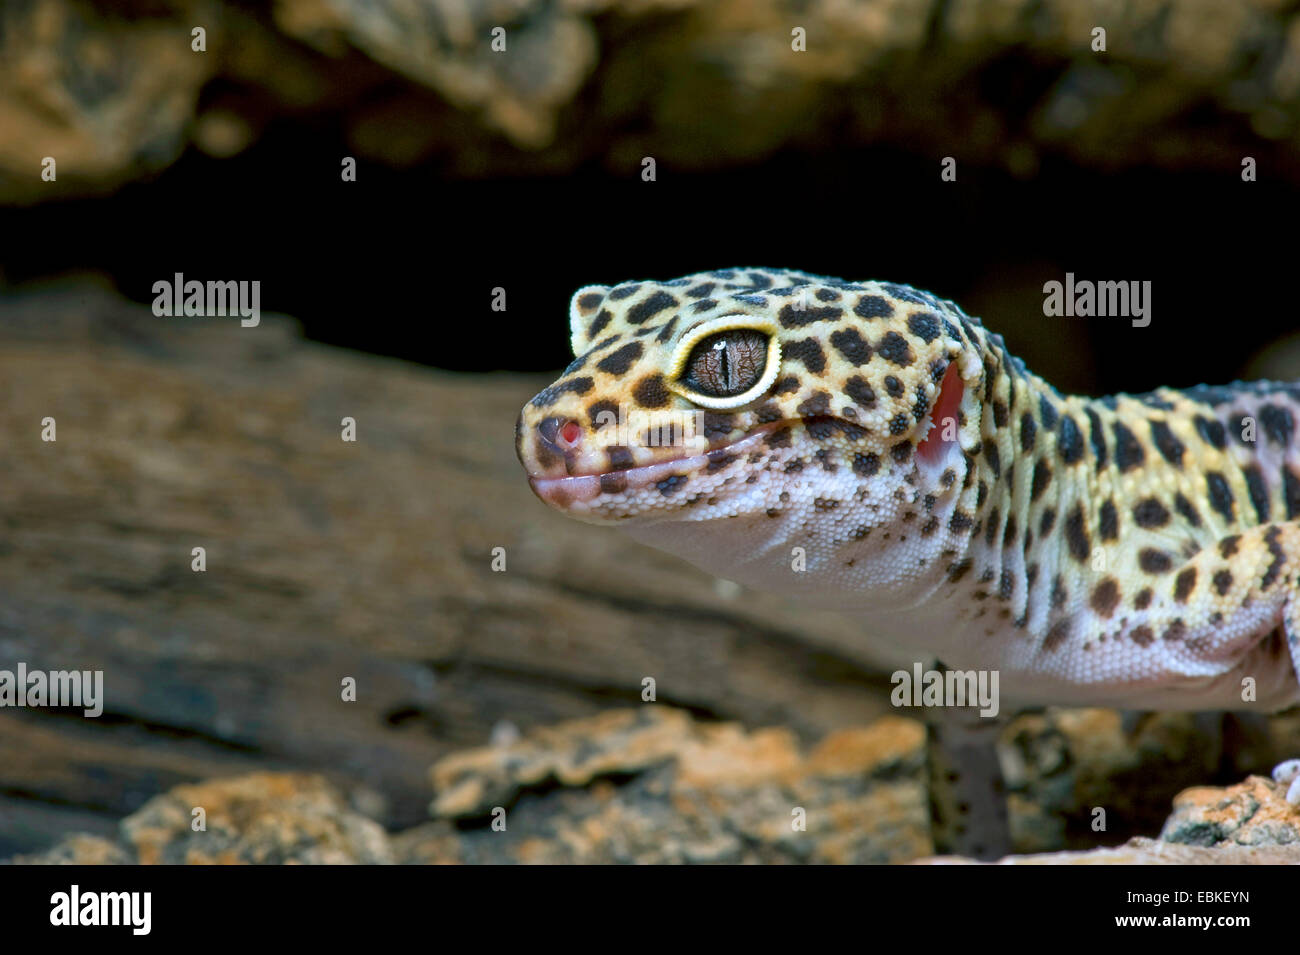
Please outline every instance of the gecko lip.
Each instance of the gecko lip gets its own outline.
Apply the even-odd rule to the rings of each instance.
[[[546,503],[562,509],[571,504],[591,502],[604,493],[619,494],[650,487],[673,476],[695,473],[724,458],[729,465],[731,457],[749,452],[759,446],[768,435],[792,423],[788,421],[777,421],[760,426],[734,442],[716,447],[700,453],[627,469],[551,478],[529,476],[529,483],[535,494]]]

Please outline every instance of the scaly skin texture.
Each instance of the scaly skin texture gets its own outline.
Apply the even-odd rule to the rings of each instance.
[[[859,616],[870,630],[961,668],[998,669],[1003,697],[1015,703],[1109,705],[1141,709],[1278,709],[1300,701],[1295,665],[1300,633],[1300,490],[1300,386],[1265,382],[1095,399],[1061,395],[1008,354],[1001,339],[953,304],[904,285],[831,279],[785,270],[735,269],[578,290],[570,307],[573,364],[524,408],[517,429],[518,454],[540,499],[580,520],[613,524],[718,576]],[[702,412],[702,438],[696,443],[646,447],[639,426],[617,432],[619,409],[626,418],[637,412]],[[1245,677],[1255,682],[1255,700],[1242,696]]]

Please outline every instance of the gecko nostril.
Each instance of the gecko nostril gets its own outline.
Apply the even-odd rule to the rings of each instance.
[[[538,423],[538,431],[542,440],[551,450],[561,453],[572,448],[581,441],[582,433],[582,427],[574,420],[551,416]]]

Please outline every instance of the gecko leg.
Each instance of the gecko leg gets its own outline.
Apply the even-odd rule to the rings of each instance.
[[[957,708],[944,708],[937,711],[928,723],[927,760],[929,765],[931,810],[936,851],[945,854],[958,854],[982,860],[997,859],[1010,853],[1012,847],[1004,784],[996,748],[997,739],[1006,722],[1005,718],[985,718]]]
[[[1293,581],[1292,588],[1293,592],[1285,607],[1283,629],[1291,655],[1296,676],[1300,680],[1300,583]],[[1300,759],[1291,759],[1278,764],[1272,771],[1272,779],[1279,784],[1287,787],[1286,799],[1289,804],[1300,807]]]

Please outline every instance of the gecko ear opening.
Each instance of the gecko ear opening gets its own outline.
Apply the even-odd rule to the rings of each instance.
[[[918,444],[916,453],[919,459],[930,466],[936,466],[945,460],[949,453],[958,443],[958,415],[965,389],[956,361],[951,361],[943,376],[938,395],[929,412],[930,429],[924,439]]]
[[[578,289],[571,298],[569,310],[571,337],[571,348],[573,355],[577,357],[586,352],[603,329],[608,325],[613,315],[603,306],[610,287],[602,285],[591,285]]]

